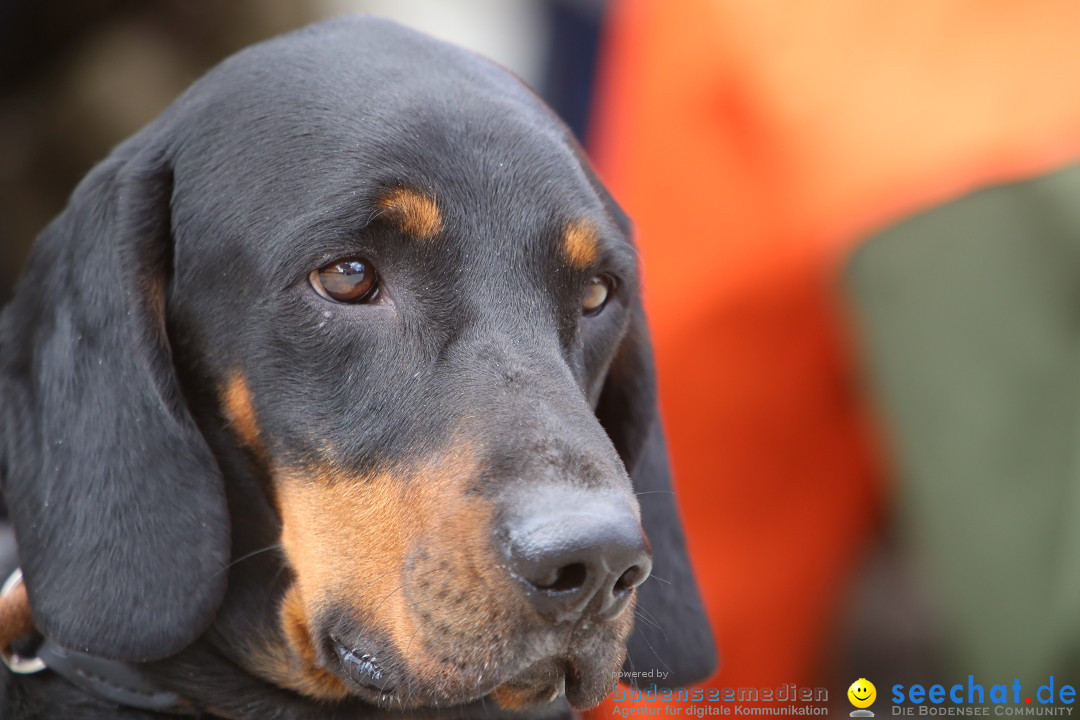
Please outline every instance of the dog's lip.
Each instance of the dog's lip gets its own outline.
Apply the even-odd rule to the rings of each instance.
[[[581,711],[592,709],[601,703],[611,690],[611,675],[599,667],[591,664],[571,661],[567,665],[565,692],[567,700],[574,709]]]
[[[610,689],[609,684],[605,682],[606,673],[599,667],[594,667],[575,658],[564,658],[557,659],[549,658],[539,662],[498,686],[494,692],[504,691],[513,693],[527,705],[538,705],[550,703],[564,695],[571,706],[578,710],[586,710],[597,706],[607,695]]]
[[[393,680],[382,666],[377,656],[349,646],[331,635],[331,646],[343,669],[348,678],[361,689],[384,696],[394,693],[394,685]]]
[[[600,703],[606,695],[606,691],[599,695],[586,689],[586,685],[575,668],[568,673],[566,681],[565,690],[566,697],[572,707],[578,710],[585,710],[594,707]]]
[[[566,693],[567,661],[555,658],[548,658],[535,663],[511,678],[501,683],[494,689],[493,693],[508,692],[527,697],[526,705],[548,704]]]

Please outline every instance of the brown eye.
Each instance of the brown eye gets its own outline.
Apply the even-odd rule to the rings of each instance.
[[[310,283],[317,293],[324,298],[343,303],[362,303],[374,299],[378,289],[377,276],[372,266],[366,260],[354,258],[334,262],[310,273],[309,278]]]
[[[582,299],[582,310],[584,315],[595,315],[602,311],[608,300],[615,282],[608,275],[598,275],[591,278]]]

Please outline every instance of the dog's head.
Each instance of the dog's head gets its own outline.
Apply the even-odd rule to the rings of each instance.
[[[703,677],[714,659],[671,497],[629,224],[586,165],[568,132],[533,94],[505,71],[467,53],[381,21],[349,20],[322,25],[249,49],[222,64],[91,173],[38,242],[2,323],[3,473],[37,628],[60,644],[114,658],[149,661],[175,654],[206,632],[235,594],[233,615],[270,617],[271,623],[216,631],[238,664],[267,681],[325,701],[354,697],[394,707],[447,706],[491,696],[505,708],[548,702],[562,689],[578,708],[599,702],[623,662],[638,603],[639,624],[630,652],[638,667],[672,671],[671,684]],[[269,577],[240,573],[258,563],[285,569]]]

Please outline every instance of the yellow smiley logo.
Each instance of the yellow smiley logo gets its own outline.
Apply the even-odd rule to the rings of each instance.
[[[857,708],[866,708],[873,704],[876,698],[876,689],[874,685],[864,678],[860,678],[849,686],[847,693],[848,698],[852,705]]]

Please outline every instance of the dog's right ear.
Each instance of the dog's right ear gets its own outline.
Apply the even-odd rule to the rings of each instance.
[[[212,621],[225,590],[229,527],[221,471],[185,404],[173,365],[165,321],[165,305],[172,254],[170,225],[171,171],[160,155],[129,140],[79,185],[66,209],[38,238],[9,305],[0,318],[0,442],[5,497],[13,522],[36,629],[62,646],[114,659],[138,661],[167,657],[191,643]]]
[[[673,489],[666,443],[657,402],[657,385],[653,351],[640,294],[632,302],[628,329],[608,370],[595,412],[626,467],[641,505],[642,525],[652,545],[654,575],[637,589],[637,621],[629,642],[626,672],[651,668],[667,672],[658,687],[678,687],[701,681],[713,673],[717,665],[717,653],[703,602],[696,582]],[[596,177],[588,174],[614,221],[629,241],[633,234],[630,220]]]

